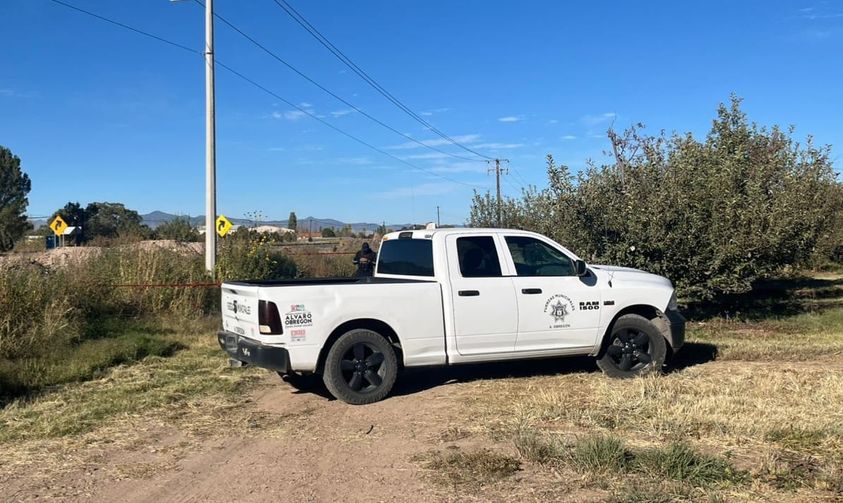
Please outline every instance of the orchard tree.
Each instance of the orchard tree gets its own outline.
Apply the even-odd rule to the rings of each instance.
[[[174,240],[180,242],[194,242],[199,241],[199,234],[195,227],[191,225],[189,218],[185,217],[177,217],[169,221],[161,224],[155,229],[155,235],[160,239],[165,239]]]
[[[720,106],[707,136],[701,141],[688,134],[646,136],[640,124],[620,134],[608,131],[615,162],[599,166],[591,163],[576,177],[547,157],[548,186],[540,191],[529,187],[519,199],[507,199],[502,203],[503,226],[529,229],[549,235],[587,260],[619,264],[643,269],[671,278],[683,295],[701,298],[749,291],[756,280],[773,276],[786,267],[805,264],[824,248],[831,257],[840,238],[835,232],[841,220],[840,185],[832,167],[829,146],[815,146],[809,137],[803,144],[792,139],[793,129],[766,128],[750,122],[740,108],[740,99],[733,97],[730,103]],[[489,193],[474,195],[469,223],[474,226],[494,225],[496,203]]]
[[[20,158],[16,156],[7,148],[0,146],[0,251],[7,251],[11,249],[16,241],[32,228],[25,215],[28,204],[27,196],[31,189],[31,183],[28,175],[20,169]]]

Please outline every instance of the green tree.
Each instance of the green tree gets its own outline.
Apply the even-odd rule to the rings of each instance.
[[[191,225],[188,217],[178,217],[167,222],[160,224],[155,230],[155,235],[160,239],[166,239],[175,240],[181,242],[194,242],[199,241],[199,234],[196,228]]]
[[[20,158],[15,155],[7,148],[0,146],[0,251],[7,251],[11,249],[16,241],[32,228],[25,215],[28,204],[27,196],[31,189],[31,183],[28,175],[20,169]]]
[[[546,233],[585,258],[644,269],[671,278],[684,294],[706,299],[719,294],[746,292],[756,280],[774,275],[784,267],[805,263],[832,229],[840,210],[833,193],[840,188],[830,162],[830,147],[816,147],[810,138],[803,144],[792,140],[792,130],[768,129],[749,122],[740,108],[740,100],[734,96],[729,105],[721,105],[708,135],[701,142],[688,134],[646,136],[639,125],[619,135],[609,131],[616,162],[599,166],[592,164],[576,178],[548,157],[548,186],[541,190],[527,189],[520,199],[507,199],[503,205],[504,225]],[[488,195],[475,194],[469,221],[470,225],[491,225],[493,221],[495,201]]]
[[[147,226],[143,224],[140,215],[135,211],[127,208],[121,203],[95,202],[89,204],[85,210],[87,228],[84,233],[87,240],[97,237],[114,238],[144,238],[149,236],[151,231]]]
[[[333,228],[326,227],[321,229],[321,235],[323,238],[334,237],[337,235]]]
[[[295,212],[291,211],[288,218],[287,227],[288,228],[294,231],[297,231],[297,217]]]

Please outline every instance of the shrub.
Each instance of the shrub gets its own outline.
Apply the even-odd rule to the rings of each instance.
[[[840,190],[830,159],[830,147],[815,147],[810,139],[803,145],[791,139],[792,130],[766,129],[748,121],[735,97],[730,106],[722,105],[704,142],[696,140],[689,134],[645,136],[638,125],[620,136],[609,132],[617,159],[612,165],[591,165],[575,179],[564,166],[557,166],[548,156],[548,187],[542,190],[527,188],[520,198],[503,202],[504,226],[529,229],[547,234],[586,258],[644,269],[671,278],[684,294],[708,299],[720,294],[747,292],[756,280],[776,274],[785,267],[805,263],[821,243],[833,253],[835,239],[830,231],[843,210],[840,197],[831,197]],[[469,223],[474,226],[495,225],[495,201],[488,195],[475,194]]]
[[[273,249],[272,244],[267,236],[256,233],[246,233],[244,238],[239,238],[223,241],[219,251],[217,265],[217,278],[223,281],[230,280],[259,280],[292,278],[296,276],[297,270],[296,263],[282,253]]]

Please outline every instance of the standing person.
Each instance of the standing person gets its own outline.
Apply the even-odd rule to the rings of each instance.
[[[354,256],[353,262],[357,267],[356,276],[361,277],[372,276],[374,272],[374,268],[377,256],[375,252],[369,247],[368,243],[364,242],[360,250]]]

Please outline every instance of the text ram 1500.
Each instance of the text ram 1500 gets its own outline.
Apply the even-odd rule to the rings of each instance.
[[[678,313],[673,284],[666,278],[635,269],[587,264],[567,249],[541,235],[524,231],[496,229],[428,229],[388,233],[381,242],[374,277],[277,281],[231,281],[222,284],[223,330],[218,333],[219,343],[232,359],[277,371],[292,380],[313,372],[321,375],[328,390],[338,399],[355,405],[380,401],[390,392],[401,367],[431,366],[574,355],[592,355],[607,376],[630,377],[661,370],[667,356],[681,347],[684,340],[684,318]]]

